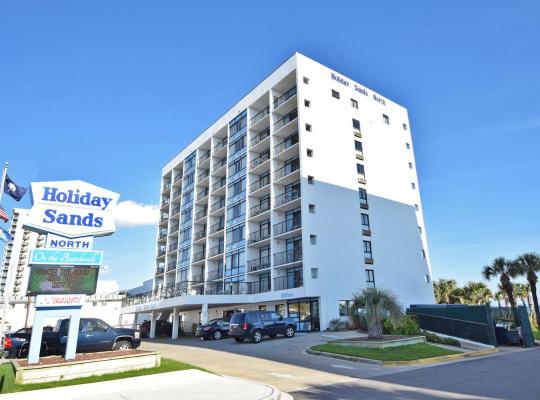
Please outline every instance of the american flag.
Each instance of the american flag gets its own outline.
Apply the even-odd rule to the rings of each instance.
[[[5,222],[9,221],[9,217],[4,208],[0,205],[0,219],[1,219]]]

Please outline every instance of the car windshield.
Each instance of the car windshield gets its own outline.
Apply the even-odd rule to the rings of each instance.
[[[232,323],[230,324],[239,324],[244,322],[245,317],[245,313],[237,313],[233,315],[230,322]]]

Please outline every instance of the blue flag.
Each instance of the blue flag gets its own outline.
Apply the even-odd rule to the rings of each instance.
[[[19,186],[14,182],[6,175],[5,181],[4,184],[4,192],[9,195],[14,199],[19,202],[21,199],[27,191],[27,189],[21,186]]]
[[[7,243],[11,241],[13,238],[13,236],[7,231],[2,228],[0,228],[0,240],[1,240]]]

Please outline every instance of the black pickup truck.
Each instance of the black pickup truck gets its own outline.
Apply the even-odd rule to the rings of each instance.
[[[116,350],[127,350],[139,347],[141,342],[138,331],[127,328],[115,328],[110,326],[100,319],[92,318],[81,318],[80,321],[76,353],[83,353]],[[67,336],[69,325],[69,319],[60,319],[52,331],[43,330],[40,355],[60,355],[64,353],[67,340]],[[4,352],[4,356],[10,358],[25,358],[28,354],[31,336],[31,329],[24,328],[10,334],[6,334],[2,340],[2,347]]]

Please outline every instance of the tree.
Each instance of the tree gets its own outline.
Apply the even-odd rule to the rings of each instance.
[[[482,305],[490,302],[493,296],[492,291],[482,282],[469,282],[463,289],[465,303],[469,304],[478,305]]]
[[[452,279],[439,279],[433,283],[435,297],[438,304],[451,304],[460,303],[459,298],[458,288],[456,280]]]
[[[494,299],[497,301],[499,309],[500,307],[501,309],[501,301],[502,299],[505,303],[505,307],[507,304],[507,300],[505,292],[501,289],[499,289],[494,295]]]
[[[499,277],[500,285],[503,291],[504,291],[513,310],[516,306],[513,291],[513,285],[511,281],[511,277],[516,276],[518,270],[517,263],[514,261],[505,259],[504,257],[498,257],[490,265],[483,267],[482,274],[486,280],[490,280],[495,277]]]
[[[517,258],[517,272],[521,275],[525,276],[530,286],[531,294],[534,306],[534,311],[539,329],[540,327],[540,311],[538,302],[537,291],[536,285],[537,285],[538,278],[537,274],[540,270],[540,256],[535,253],[525,253]]]
[[[383,321],[388,315],[394,324],[398,324],[403,314],[401,305],[394,294],[390,291],[376,288],[367,288],[355,293],[352,298],[353,302],[352,310],[362,309],[367,323],[368,333],[368,338],[377,339],[381,339],[383,334]]]
[[[515,298],[517,299],[521,299],[523,306],[527,306],[525,301],[528,297],[528,293],[529,293],[528,289],[528,285],[521,283],[515,283],[513,286],[513,290]]]

